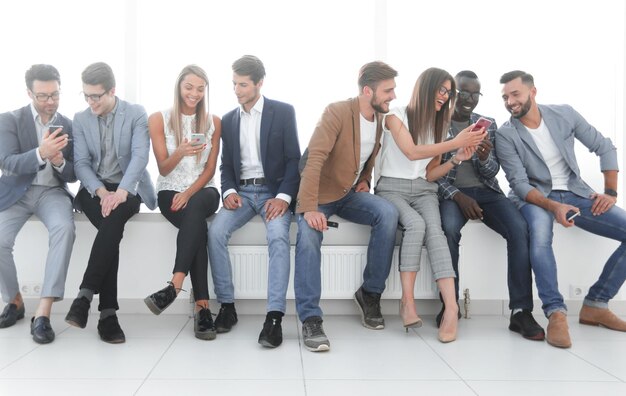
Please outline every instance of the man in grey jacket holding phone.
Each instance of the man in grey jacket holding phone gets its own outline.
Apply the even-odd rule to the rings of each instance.
[[[626,331],[626,322],[614,315],[608,308],[608,303],[618,292],[626,278],[626,211],[616,206],[618,165],[616,149],[609,138],[603,136],[569,105],[538,105],[535,100],[537,92],[532,74],[517,70],[503,74],[499,82],[503,84],[502,95],[506,109],[513,115],[497,132],[496,145],[498,158],[511,186],[510,198],[517,205],[528,224],[530,237],[530,255],[538,292],[543,304],[544,313],[549,320],[546,337],[547,342],[556,347],[569,348],[571,344],[566,317],[567,308],[558,289],[556,263],[552,247],[552,227],[555,220],[564,227],[576,226],[591,233],[616,240],[621,243],[605,264],[600,276],[585,298],[579,316],[579,322],[583,324],[601,326],[618,331]],[[574,151],[575,138],[599,157],[604,178],[604,193],[596,192],[582,180]],[[571,217],[576,213],[580,213],[579,217]]]

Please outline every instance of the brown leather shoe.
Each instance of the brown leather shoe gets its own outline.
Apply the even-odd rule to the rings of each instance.
[[[602,326],[612,330],[626,332],[626,321],[622,320],[607,308],[600,308],[583,305],[580,311],[579,318],[579,323],[594,326]]]
[[[568,348],[572,346],[571,341],[568,330],[568,325],[565,313],[558,311],[553,312],[549,318],[549,322],[547,328],[546,340],[550,345],[561,348]]]

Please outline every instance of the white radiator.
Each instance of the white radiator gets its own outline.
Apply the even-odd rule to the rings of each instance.
[[[367,246],[322,246],[322,299],[350,299],[362,282],[362,273],[366,263]],[[267,246],[230,246],[229,250],[233,271],[233,277],[235,288],[235,294],[238,299],[266,299],[268,257]],[[417,275],[415,293],[416,298],[430,299],[437,298],[437,289],[432,277],[432,273],[429,263],[427,254],[424,250],[422,257],[421,270]],[[398,269],[398,248],[395,248],[392,266],[383,298],[398,299],[401,295],[401,287]],[[292,246],[291,261],[290,284],[287,297],[293,300],[294,296],[293,285],[295,248]]]

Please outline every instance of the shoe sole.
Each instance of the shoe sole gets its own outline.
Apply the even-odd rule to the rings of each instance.
[[[376,330],[383,330],[385,326],[383,322],[383,324],[375,325],[375,326],[367,324],[365,320],[365,314],[357,298],[356,293],[355,294],[353,298],[358,308],[361,315],[361,322],[363,326],[369,329]]]
[[[572,346],[571,342],[568,344],[559,344],[552,342],[547,338],[545,339],[548,344],[554,347],[565,349],[569,348]]]
[[[322,344],[320,345],[316,348],[310,347],[305,344],[306,345],[304,345],[306,349],[312,352],[325,352],[330,350],[330,346],[325,344]]]
[[[126,340],[125,339],[107,340],[103,339],[101,336],[100,339],[104,342],[111,344],[118,344],[125,343]]]
[[[162,309],[159,309],[149,297],[146,297],[143,301],[151,312],[156,315],[160,315],[169,305],[168,305]]]
[[[544,341],[545,337],[545,333],[540,333],[536,335],[532,336],[528,336],[523,334],[520,327],[509,325],[509,330],[517,333],[521,335],[523,338],[534,341]]]
[[[205,332],[207,333],[199,332],[194,332],[195,337],[202,340],[215,340],[216,338],[216,332]]]
[[[581,319],[579,319],[579,323],[585,325],[600,327],[603,327],[611,330],[624,332],[625,331],[624,329],[612,327],[596,321],[592,321]]]
[[[85,328],[87,323],[85,323],[83,324],[73,318],[69,317],[66,317],[64,321],[72,326],[83,329]]]
[[[259,338],[258,343],[264,347],[271,348],[275,348],[281,345],[282,343],[281,341],[279,344],[275,345],[264,339],[260,339]]]

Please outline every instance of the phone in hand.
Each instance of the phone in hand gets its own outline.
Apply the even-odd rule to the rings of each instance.
[[[330,227],[334,228],[338,228],[339,224],[339,223],[332,221],[327,221],[327,226]]]
[[[573,220],[573,219],[581,214],[580,211],[576,212],[576,211],[571,210],[567,212],[566,217],[566,218],[568,222]]]
[[[206,135],[199,133],[192,133],[191,135],[190,144],[194,146],[206,144]]]
[[[61,131],[55,136],[58,137],[65,135],[68,135],[66,134],[68,133],[63,130],[64,126],[62,125],[50,125],[48,126],[49,134],[50,134],[54,132],[59,129],[61,129]],[[73,139],[68,139],[68,141],[71,141]]]
[[[485,132],[489,127],[492,123],[493,122],[488,119],[483,117],[480,117],[475,124],[474,129],[473,127],[472,131],[476,131],[480,129],[480,128],[484,128]]]

